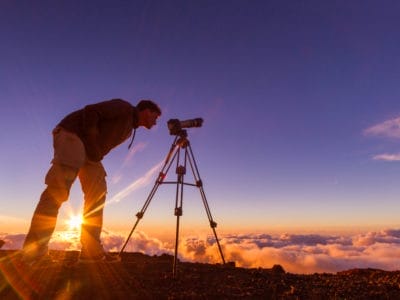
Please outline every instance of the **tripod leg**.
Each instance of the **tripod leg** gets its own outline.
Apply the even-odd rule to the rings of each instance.
[[[179,234],[180,222],[180,217],[181,217],[183,213],[182,209],[183,203],[183,190],[184,176],[186,172],[186,152],[185,155],[184,165],[179,165],[180,155],[180,148],[178,151],[178,155],[176,171],[177,175],[176,190],[175,211],[174,213],[177,218],[176,223],[176,229],[175,250],[174,254],[173,273],[173,278],[177,277],[176,276],[176,269],[178,257]]]
[[[173,276],[175,279],[176,273],[176,269],[178,257],[177,258],[178,254],[179,236],[180,218],[181,215],[182,217],[182,207],[179,207],[175,209],[175,215],[177,216],[176,229],[175,249],[175,250],[173,266]]]
[[[203,186],[195,159],[190,144],[188,144],[187,147],[189,153],[188,158],[193,174],[194,177],[196,181],[196,186],[199,188],[202,199],[211,228],[213,232],[219,251],[223,264],[225,264],[225,260],[219,240],[216,231],[217,224],[213,219],[204,190]]]
[[[119,253],[120,258],[124,250],[127,245],[129,240],[137,226],[139,222],[142,218],[157,190],[160,185],[162,184],[165,177],[169,170],[172,163],[176,157],[178,153],[179,147],[177,147],[177,139],[176,137],[166,157],[163,168],[160,172],[158,177],[151,191],[142,208],[136,215],[137,219],[124,244]],[[174,150],[176,150],[175,152],[174,154]]]
[[[144,205],[140,211],[136,214],[137,219],[124,244],[120,251],[119,256],[121,257],[122,254],[129,241],[129,240],[137,226],[139,222],[142,218],[146,210],[150,203],[150,202],[158,188],[160,184],[158,180],[153,187]]]

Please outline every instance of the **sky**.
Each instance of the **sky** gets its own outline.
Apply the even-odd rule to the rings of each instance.
[[[3,0],[0,4],[0,136],[1,144],[0,167],[0,235],[8,241],[5,247],[20,247],[39,197],[45,187],[44,178],[53,156],[51,130],[66,114],[92,103],[120,97],[134,104],[141,99],[154,99],[164,112],[153,130],[138,129],[132,149],[128,149],[129,140],[113,150],[103,161],[108,177],[108,199],[104,214],[104,243],[110,249],[118,249],[132,226],[153,185],[173,141],[166,124],[170,118],[183,120],[200,117],[204,119],[202,128],[188,128],[188,134],[213,218],[218,223],[217,230],[229,258],[240,261],[243,266],[267,266],[278,260],[291,271],[333,271],[354,266],[375,266],[388,269],[400,268],[392,259],[400,256],[399,184],[400,158],[400,87],[398,83],[400,71],[399,3],[395,1],[182,1],[47,1]],[[175,191],[170,185],[161,185],[140,223],[137,238],[147,246],[138,250],[167,249],[175,232]],[[213,243],[209,239],[210,227],[198,190],[185,187],[181,229],[185,258],[210,260]],[[80,186],[76,181],[69,198],[60,211],[57,228],[60,232],[70,229],[65,223],[83,207]],[[66,242],[54,239],[53,247],[79,247],[72,239]]]

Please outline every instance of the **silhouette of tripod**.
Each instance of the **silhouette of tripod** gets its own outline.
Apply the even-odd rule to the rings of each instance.
[[[174,215],[176,216],[176,225],[175,248],[173,266],[173,278],[176,274],[177,257],[178,253],[179,232],[180,218],[183,214],[182,210],[183,198],[183,187],[186,185],[198,187],[200,192],[203,203],[206,211],[210,226],[213,232],[223,264],[226,264],[216,231],[217,223],[213,220],[200,177],[196,162],[188,139],[186,130],[179,130],[179,132],[177,133],[165,160],[164,165],[157,178],[154,185],[141,210],[136,215],[137,219],[122,248],[119,254],[120,258],[131,236],[142,218],[157,190],[161,184],[176,184],[176,194]],[[172,164],[176,159],[176,167],[177,181],[164,181],[165,178]],[[196,183],[188,183],[183,180],[186,173],[186,168],[188,161]],[[181,156],[181,150],[184,149],[183,154]]]

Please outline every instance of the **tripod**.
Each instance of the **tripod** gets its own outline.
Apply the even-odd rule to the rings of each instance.
[[[210,226],[213,232],[223,264],[225,264],[225,260],[223,254],[215,228],[217,227],[217,223],[213,220],[200,177],[196,162],[188,139],[186,130],[179,130],[179,132],[177,133],[165,160],[164,165],[157,178],[154,185],[141,210],[136,215],[137,219],[122,248],[119,254],[121,256],[131,236],[142,218],[157,190],[161,184],[176,184],[176,194],[174,214],[176,217],[176,225],[175,248],[173,266],[173,278],[176,274],[179,235],[180,217],[182,216],[183,190],[184,185],[194,186],[199,188],[202,200],[206,211]],[[176,160],[176,167],[177,181],[164,181],[165,178],[174,160]],[[187,162],[189,162],[195,181],[195,183],[188,183],[183,180],[186,173]],[[181,149],[184,149],[183,159],[181,158]],[[183,164],[179,164],[181,159]]]

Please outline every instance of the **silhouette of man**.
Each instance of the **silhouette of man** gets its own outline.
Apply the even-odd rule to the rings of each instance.
[[[49,260],[48,249],[48,243],[54,231],[59,210],[63,202],[68,199],[71,186],[78,176],[84,196],[83,221],[81,228],[81,248],[80,260],[108,260],[112,258],[104,252],[100,239],[103,220],[103,209],[107,192],[106,173],[101,162],[103,158],[109,151],[129,138],[133,132],[130,148],[137,128],[142,127],[151,129],[162,112],[159,106],[150,100],[142,100],[135,106],[122,99],[114,99],[89,105],[66,116],[53,130],[53,139],[54,155],[51,166],[45,178],[46,187],[41,196],[33,215],[29,231],[25,239],[22,252],[25,262],[32,264]]]

